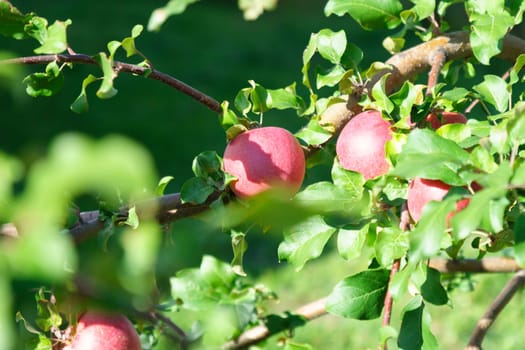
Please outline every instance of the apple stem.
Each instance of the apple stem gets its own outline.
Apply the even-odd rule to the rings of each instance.
[[[519,270],[514,276],[505,286],[477,323],[476,327],[473,332],[466,348],[468,350],[481,350],[481,345],[484,338],[490,327],[503,309],[513,297],[516,293],[525,283],[525,270]]]

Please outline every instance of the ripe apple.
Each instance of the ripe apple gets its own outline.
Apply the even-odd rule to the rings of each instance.
[[[379,111],[369,110],[360,113],[355,116],[345,125],[338,138],[336,145],[336,152],[340,163],[344,169],[360,172],[366,180],[382,175],[388,172],[391,164],[386,160],[385,143],[392,138],[391,124],[383,119]]]
[[[424,179],[416,177],[409,184],[407,199],[407,205],[409,214],[415,222],[418,222],[422,214],[424,206],[429,202],[433,200],[438,201],[442,200],[451,188],[451,186],[439,180],[434,180]],[[466,198],[459,200],[456,204],[456,209],[447,215],[447,226],[452,216],[466,207],[469,203],[471,199]]]
[[[74,331],[74,335],[70,344],[66,345],[62,350],[140,350],[142,349],[139,337],[133,325],[124,315],[95,311],[88,311],[81,315]]]
[[[224,153],[223,162],[225,171],[235,176],[237,180],[232,183],[231,188],[236,195],[242,198],[248,198],[268,190],[279,189],[290,195],[295,194],[301,186],[305,175],[305,158],[304,153],[297,139],[288,130],[278,127],[263,127],[249,130],[235,137],[227,146]]]
[[[444,112],[438,113],[431,112],[426,118],[426,120],[430,125],[432,129],[437,129],[441,126],[446,124],[459,123],[464,124],[467,122],[467,118],[463,114],[456,112],[448,112]]]

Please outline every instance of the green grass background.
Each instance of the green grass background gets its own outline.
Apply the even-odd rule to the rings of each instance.
[[[93,66],[76,66],[72,72],[67,69],[64,89],[54,97],[33,99],[24,95],[24,88],[20,82],[23,75],[44,67],[11,67],[12,77],[4,76],[0,80],[0,150],[21,158],[28,166],[44,155],[49,144],[57,135],[66,132],[80,132],[98,138],[110,134],[123,134],[135,140],[149,150],[154,160],[159,177],[169,175],[175,178],[168,188],[168,192],[177,192],[181,184],[191,176],[191,163],[194,156],[205,150],[217,150],[220,155],[225,145],[224,134],[218,123],[216,114],[179,92],[157,82],[121,73],[115,84],[120,93],[112,100],[99,100],[94,97],[94,89],[89,89],[91,108],[87,114],[75,115],[68,108],[79,93],[82,79],[89,73],[98,73]],[[327,27],[335,30],[346,29],[348,40],[363,48],[366,62],[385,60],[389,56],[381,47],[382,33],[364,32],[349,18],[323,17],[324,1],[281,0],[277,11],[266,13],[256,22],[245,22],[234,1],[209,0],[193,5],[182,15],[170,18],[159,33],[145,32],[137,41],[137,46],[151,61],[157,69],[174,76],[217,99],[232,101],[236,93],[252,79],[268,88],[279,88],[301,79],[302,52],[311,33]],[[26,0],[12,2],[23,11],[34,11],[50,20],[71,18],[73,24],[68,31],[70,44],[76,52],[90,54],[104,50],[109,40],[126,38],[135,24],[146,25],[149,15],[154,8],[164,5],[164,1],[100,1],[80,2],[57,0],[42,1]],[[246,257],[247,270],[277,292],[281,301],[268,307],[279,313],[328,294],[332,286],[346,275],[360,270],[351,262],[346,262],[332,252],[310,263],[299,274],[286,264],[277,264],[276,248],[280,237],[255,233],[249,236],[250,247]],[[505,282],[511,276],[505,275],[475,276],[477,287],[474,293],[453,292],[451,306],[431,308],[434,320],[433,329],[444,349],[459,349],[464,347],[477,320]],[[167,244],[160,257],[159,270],[167,276],[181,268],[198,266],[202,254],[213,254],[227,261],[231,258],[229,236],[210,231],[197,219],[189,219],[173,225],[171,243]],[[360,322],[325,316],[298,330],[295,335],[299,341],[310,342],[317,349],[376,349],[379,321]],[[520,293],[512,301],[495,324],[486,341],[486,349],[524,349],[523,340],[525,304]],[[279,125],[296,131],[303,123],[293,112],[269,112],[265,117],[265,125]],[[0,54],[32,55],[33,42],[17,42],[1,37]]]

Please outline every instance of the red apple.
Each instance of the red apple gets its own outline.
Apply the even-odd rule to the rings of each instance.
[[[451,188],[451,186],[439,180],[432,180],[417,178],[415,178],[410,182],[407,197],[407,205],[409,214],[415,222],[418,222],[422,214],[424,206],[429,202],[433,200],[438,201],[442,200]],[[470,201],[468,198],[460,199],[456,204],[456,210],[448,214],[447,219],[447,226],[452,216],[466,207]]]
[[[301,186],[305,175],[305,158],[303,150],[295,137],[288,131],[279,127],[262,127],[247,131],[234,138],[227,146],[224,153],[224,170],[238,178],[231,185],[233,192],[241,198],[247,198],[271,189],[281,189],[291,195],[295,194]]]
[[[390,168],[390,163],[386,160],[385,143],[392,138],[391,124],[387,121],[383,119],[379,111],[370,110],[359,113],[355,116],[345,125],[338,138],[336,145],[336,151],[339,161],[343,168],[361,173],[366,180],[385,174]]]
[[[142,349],[139,337],[132,323],[124,315],[95,311],[88,311],[81,315],[74,331],[74,335],[71,343],[65,346],[62,350],[140,350]]]
[[[432,129],[437,129],[441,126],[446,124],[459,123],[464,124],[467,122],[467,118],[463,114],[456,112],[445,112],[438,113],[430,113],[426,118],[426,120],[430,125]]]

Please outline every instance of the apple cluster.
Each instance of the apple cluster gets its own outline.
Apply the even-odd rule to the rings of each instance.
[[[305,175],[305,159],[303,150],[295,137],[285,129],[278,127],[262,127],[249,130],[235,137],[227,146],[224,153],[224,170],[237,178],[230,186],[235,195],[241,198],[250,198],[268,190],[279,190],[288,195],[293,195],[300,189]],[[374,110],[368,110],[357,114],[347,122],[340,133],[336,143],[336,152],[338,160],[343,168],[361,173],[366,181],[385,174],[390,170],[390,164],[386,157],[385,144],[392,139],[392,124],[383,118],[381,112]],[[439,180],[416,178],[410,181],[408,190],[407,205],[409,213],[414,222],[419,221],[424,207],[430,200],[440,201],[452,187]],[[446,124],[468,122],[463,114],[455,112],[432,112],[425,118],[424,123],[434,129]],[[455,212],[450,214],[448,220],[455,213],[468,205],[469,199],[461,199],[457,204]]]
[[[336,151],[339,162],[345,169],[359,172],[367,180],[386,174],[390,168],[390,164],[386,158],[385,144],[392,138],[392,125],[384,119],[379,111],[369,110],[358,114],[347,123],[339,135],[336,146]],[[410,181],[408,190],[407,201],[408,212],[415,223],[420,220],[424,205],[433,200],[439,201],[447,194],[451,186],[439,180],[416,178]],[[466,123],[467,119],[463,114],[454,112],[444,112],[440,113],[430,113],[423,121],[432,128],[436,129],[445,124],[458,123]],[[455,212],[449,214],[447,222],[454,213],[468,206],[469,199],[462,199],[457,203]]]

